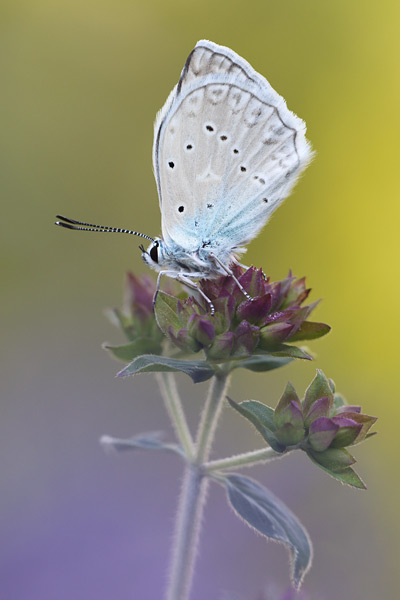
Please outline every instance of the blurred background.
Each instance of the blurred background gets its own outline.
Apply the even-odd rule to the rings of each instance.
[[[306,274],[314,299],[323,298],[314,317],[333,326],[330,335],[309,345],[318,356],[312,364],[298,363],[264,376],[236,371],[231,395],[237,400],[252,398],[275,404],[289,378],[301,394],[318,367],[323,369],[352,404],[362,404],[365,412],[378,416],[378,435],[355,450],[358,471],[369,487],[364,493],[339,485],[299,454],[255,470],[246,470],[284,500],[306,525],[314,542],[315,558],[301,597],[314,600],[396,598],[399,554],[398,397],[399,282],[398,277],[399,170],[398,153],[400,84],[399,75],[399,4],[394,2],[266,0],[229,1],[3,0],[0,10],[1,291],[2,301],[1,388],[0,597],[6,600],[163,598],[182,465],[175,457],[141,453],[108,457],[97,442],[104,433],[123,437],[146,430],[164,430],[173,437],[152,375],[123,380],[113,378],[120,367],[100,348],[103,341],[122,343],[121,335],[105,320],[104,308],[121,305],[123,276],[128,269],[145,272],[136,240],[129,236],[92,236],[63,231],[53,225],[55,213],[159,235],[160,217],[151,161],[153,119],[177,81],[186,58],[198,39],[207,38],[234,49],[262,73],[306,124],[317,156],[292,194],[259,237],[250,244],[245,263],[260,266],[274,278],[283,278],[290,267],[298,277]],[[254,535],[227,508],[222,488],[211,486],[192,600],[280,600],[290,583],[285,549]],[[252,428],[227,408],[215,443],[214,458],[262,445]],[[182,376],[178,380],[193,427],[202,404],[207,385],[194,385]]]

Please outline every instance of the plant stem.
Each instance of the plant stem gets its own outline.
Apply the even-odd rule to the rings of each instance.
[[[202,516],[209,479],[203,477],[200,467],[190,463],[186,467],[182,489],[177,511],[175,536],[172,557],[172,566],[166,600],[188,600],[192,582],[195,561],[198,545]]]
[[[216,471],[229,469],[244,466],[252,466],[258,463],[263,463],[286,455],[288,453],[279,453],[270,448],[266,448],[252,451],[213,461],[208,462],[203,465],[203,471],[207,473],[211,473]]]
[[[198,430],[193,462],[189,463],[186,468],[183,485],[178,508],[169,584],[166,597],[167,600],[188,600],[191,588],[195,561],[199,542],[201,522],[209,480],[203,473],[202,463],[208,459],[218,420],[221,412],[229,377],[228,375],[222,373],[215,376],[211,382],[205,406],[201,418]]]
[[[195,460],[197,464],[201,464],[207,460],[211,449],[211,445],[214,437],[217,424],[222,408],[229,381],[229,376],[223,373],[215,376],[212,380],[204,409],[201,418],[197,434],[195,454]]]
[[[176,384],[176,381],[173,373],[157,373],[156,376],[165,405],[168,414],[178,439],[181,444],[188,459],[192,460],[194,456],[194,444],[187,422]]]

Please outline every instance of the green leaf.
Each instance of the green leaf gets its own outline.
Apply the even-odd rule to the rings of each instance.
[[[215,373],[214,369],[205,361],[188,361],[149,354],[136,357],[130,364],[116,375],[120,377],[146,372],[182,372],[190,376],[194,383],[205,381],[211,378]]]
[[[285,357],[273,356],[267,353],[265,354],[258,354],[248,358],[237,360],[233,363],[232,370],[239,368],[244,368],[251,371],[256,372],[264,372],[268,371],[273,370],[286,365],[292,362],[293,358]]]
[[[316,465],[327,473],[332,477],[338,480],[342,483],[360,489],[366,489],[366,485],[354,470],[350,466],[340,469],[336,467],[336,470],[332,470],[327,466],[316,460],[315,456],[319,454],[324,454],[325,452],[329,452],[329,449],[323,453],[315,453],[308,451],[307,453],[309,457]]]
[[[103,348],[108,351],[116,358],[124,362],[130,362],[137,356],[144,354],[159,354],[162,350],[160,342],[148,337],[141,337],[143,338],[138,338],[128,344],[117,346],[110,346],[107,344],[103,344]]]
[[[169,295],[162,291],[159,291],[157,295],[155,306],[155,315],[159,327],[164,334],[167,334],[169,326],[170,328],[171,326],[175,334],[183,327],[178,315],[178,299]]]
[[[233,408],[252,423],[268,444],[277,452],[284,452],[285,447],[278,442],[274,434],[273,409],[260,402],[251,400],[240,403],[236,403],[228,397],[228,400],[232,408]]]
[[[295,341],[311,340],[319,338],[327,334],[332,329],[329,325],[322,323],[312,322],[308,321],[304,321],[297,331],[290,337],[290,342]]]
[[[219,481],[225,485],[229,502],[237,516],[252,528],[267,538],[284,544],[290,553],[291,563],[291,578],[296,589],[300,588],[303,578],[311,566],[312,558],[312,545],[307,531],[301,523],[285,504],[268,490],[257,482],[247,477],[237,474],[224,475]]]

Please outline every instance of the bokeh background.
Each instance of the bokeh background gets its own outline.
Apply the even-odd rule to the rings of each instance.
[[[63,231],[53,226],[55,213],[159,235],[160,217],[151,161],[152,126],[156,111],[162,106],[195,42],[204,37],[233,48],[261,72],[304,120],[318,155],[293,193],[259,237],[250,244],[246,261],[261,267],[274,278],[283,278],[291,267],[298,276],[307,275],[314,299],[323,298],[315,317],[332,325],[331,335],[310,345],[318,356],[313,364],[295,364],[268,375],[235,373],[232,394],[236,400],[254,398],[274,404],[289,378],[301,393],[318,367],[332,377],[351,403],[361,403],[366,412],[379,416],[378,435],[356,450],[359,472],[369,486],[364,493],[340,485],[298,455],[246,473],[260,479],[301,517],[315,543],[315,561],[304,587],[306,597],[314,600],[395,598],[398,594],[399,526],[398,376],[399,298],[399,36],[400,4],[391,1],[249,0],[245,1],[3,0],[0,9],[1,320],[1,388],[0,598],[7,600],[159,599],[163,594],[182,466],[174,457],[139,453],[109,458],[97,444],[101,433],[124,436],[147,430],[170,430],[155,382],[147,374],[127,381],[113,378],[119,367],[101,348],[101,341],[122,342],[120,335],[106,320],[102,309],[121,304],[123,276],[129,268],[140,274],[145,271],[135,239],[128,236],[91,236]],[[210,494],[192,600],[279,600],[288,586],[288,562],[284,548],[257,537],[227,509],[222,490],[214,485]],[[261,445],[252,428],[227,408],[216,442],[214,457]],[[206,388],[179,377],[191,424],[195,424]]]

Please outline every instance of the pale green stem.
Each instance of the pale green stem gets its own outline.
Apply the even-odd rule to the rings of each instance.
[[[201,418],[197,434],[196,442],[195,461],[199,465],[207,461],[211,447],[220,414],[222,410],[223,402],[229,382],[229,375],[222,373],[215,376],[212,381],[209,390],[206,402]]]
[[[284,456],[285,454],[276,452],[271,448],[266,448],[235,455],[227,458],[211,461],[203,464],[203,471],[206,473],[211,473],[216,471],[229,469],[246,466],[252,466],[256,464],[263,463]]]
[[[188,600],[192,583],[195,559],[197,552],[203,511],[209,479],[204,477],[199,466],[192,463],[186,466],[181,494],[178,506],[175,535],[172,554],[172,558],[169,583],[166,598],[168,600]]]
[[[179,501],[169,584],[166,599],[171,600],[188,600],[192,583],[194,564],[199,543],[200,530],[202,517],[209,480],[202,472],[202,463],[208,459],[217,424],[222,408],[228,383],[228,376],[224,374],[218,374],[212,380],[198,430],[193,462],[187,465],[180,499]]]
[[[178,439],[183,448],[188,460],[192,460],[194,456],[194,443],[189,429],[180,398],[173,373],[157,373],[156,376],[165,405],[168,414]]]

